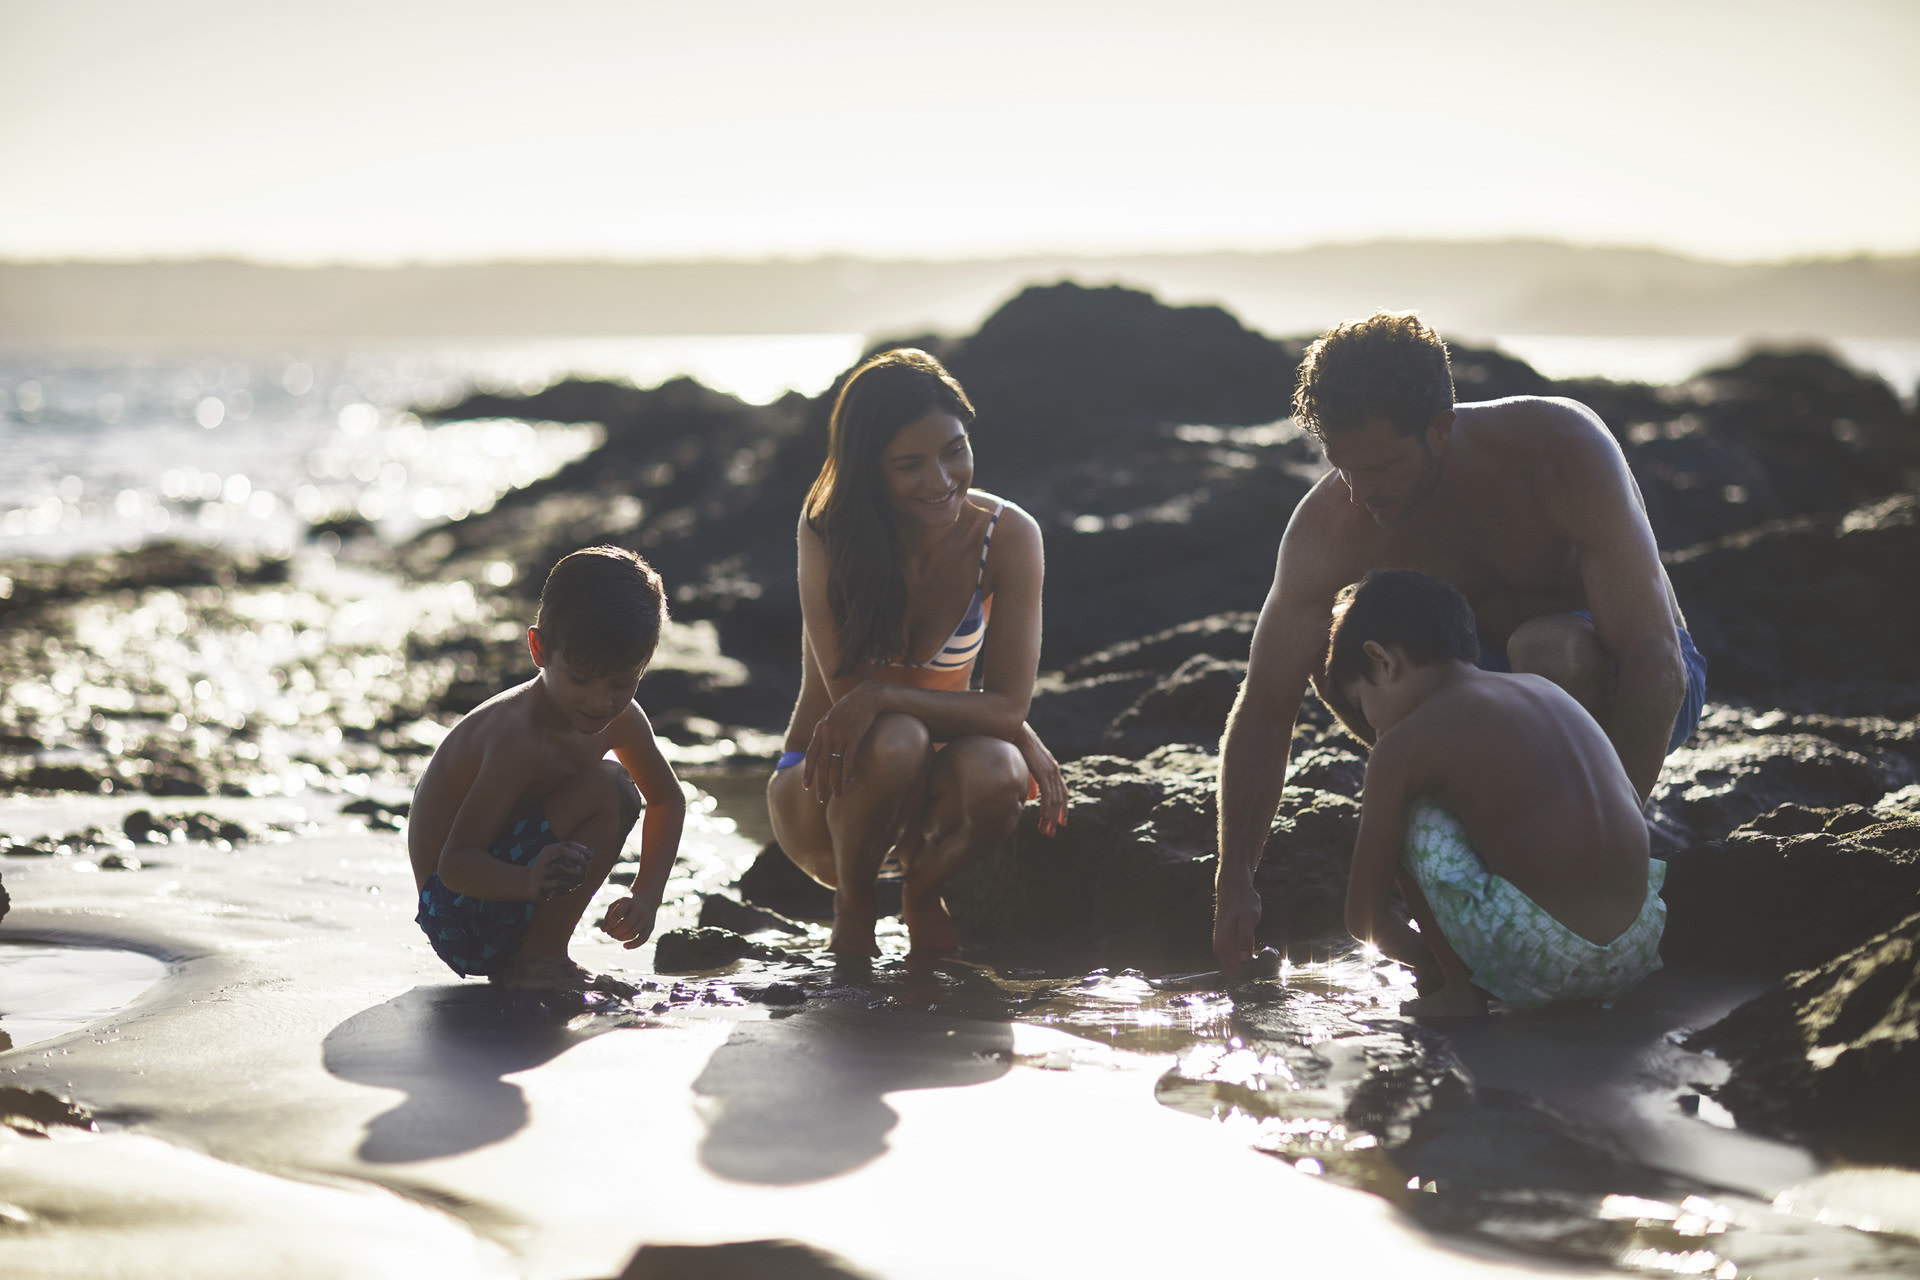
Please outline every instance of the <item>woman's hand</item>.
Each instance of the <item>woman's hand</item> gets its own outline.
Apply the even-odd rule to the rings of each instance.
[[[1039,789],[1039,830],[1050,837],[1067,821],[1067,794],[1057,761],[1029,725],[1023,722],[1015,743]]]
[[[802,782],[823,803],[846,791],[853,781],[853,762],[855,755],[881,711],[885,685],[868,679],[844,694],[817,722],[806,751]]]

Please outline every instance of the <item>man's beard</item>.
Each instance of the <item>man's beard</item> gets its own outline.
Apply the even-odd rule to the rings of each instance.
[[[1395,514],[1388,518],[1375,517],[1377,524],[1384,528],[1398,527],[1411,518],[1437,491],[1443,475],[1444,455],[1432,451],[1423,437],[1419,442],[1422,456],[1422,472],[1420,480],[1395,507]]]

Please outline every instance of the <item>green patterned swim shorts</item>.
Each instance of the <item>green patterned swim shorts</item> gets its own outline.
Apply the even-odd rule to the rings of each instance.
[[[1511,1007],[1525,1010],[1564,1000],[1595,999],[1609,1004],[1660,967],[1659,949],[1667,908],[1659,895],[1667,865],[1652,859],[1646,898],[1639,915],[1623,933],[1606,946],[1596,945],[1568,929],[1502,876],[1489,872],[1471,846],[1464,828],[1451,814],[1428,801],[1416,801],[1410,808],[1405,863],[1427,900],[1446,939],[1471,971],[1474,984]]]

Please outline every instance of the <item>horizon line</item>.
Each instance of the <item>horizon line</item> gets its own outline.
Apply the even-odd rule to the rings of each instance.
[[[1765,268],[1869,262],[1892,263],[1920,261],[1920,243],[1901,252],[1865,249],[1750,258],[1717,257],[1659,245],[1577,241],[1537,236],[1482,237],[1379,237],[1357,240],[1329,240],[1285,248],[1149,248],[1116,251],[1040,250],[968,255],[870,255],[848,252],[824,252],[808,255],[627,257],[622,255],[455,257],[343,257],[312,260],[215,251],[134,257],[61,255],[15,256],[0,253],[0,266],[52,267],[239,266],[288,271],[455,269],[503,267],[760,267],[864,264],[874,266],[956,266],[1035,262],[1218,258],[1223,257],[1277,258],[1340,250],[1397,249],[1548,248],[1584,253],[1646,255],[1719,266]]]

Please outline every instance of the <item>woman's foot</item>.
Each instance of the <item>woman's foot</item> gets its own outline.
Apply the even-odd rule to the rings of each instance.
[[[924,893],[903,893],[902,918],[908,929],[910,942],[909,964],[929,964],[938,959],[955,954],[960,950],[960,942],[955,925],[938,892]]]
[[[872,901],[849,901],[851,894],[836,892],[834,922],[829,947],[830,953],[845,959],[875,958],[880,954],[875,937],[877,911]]]

